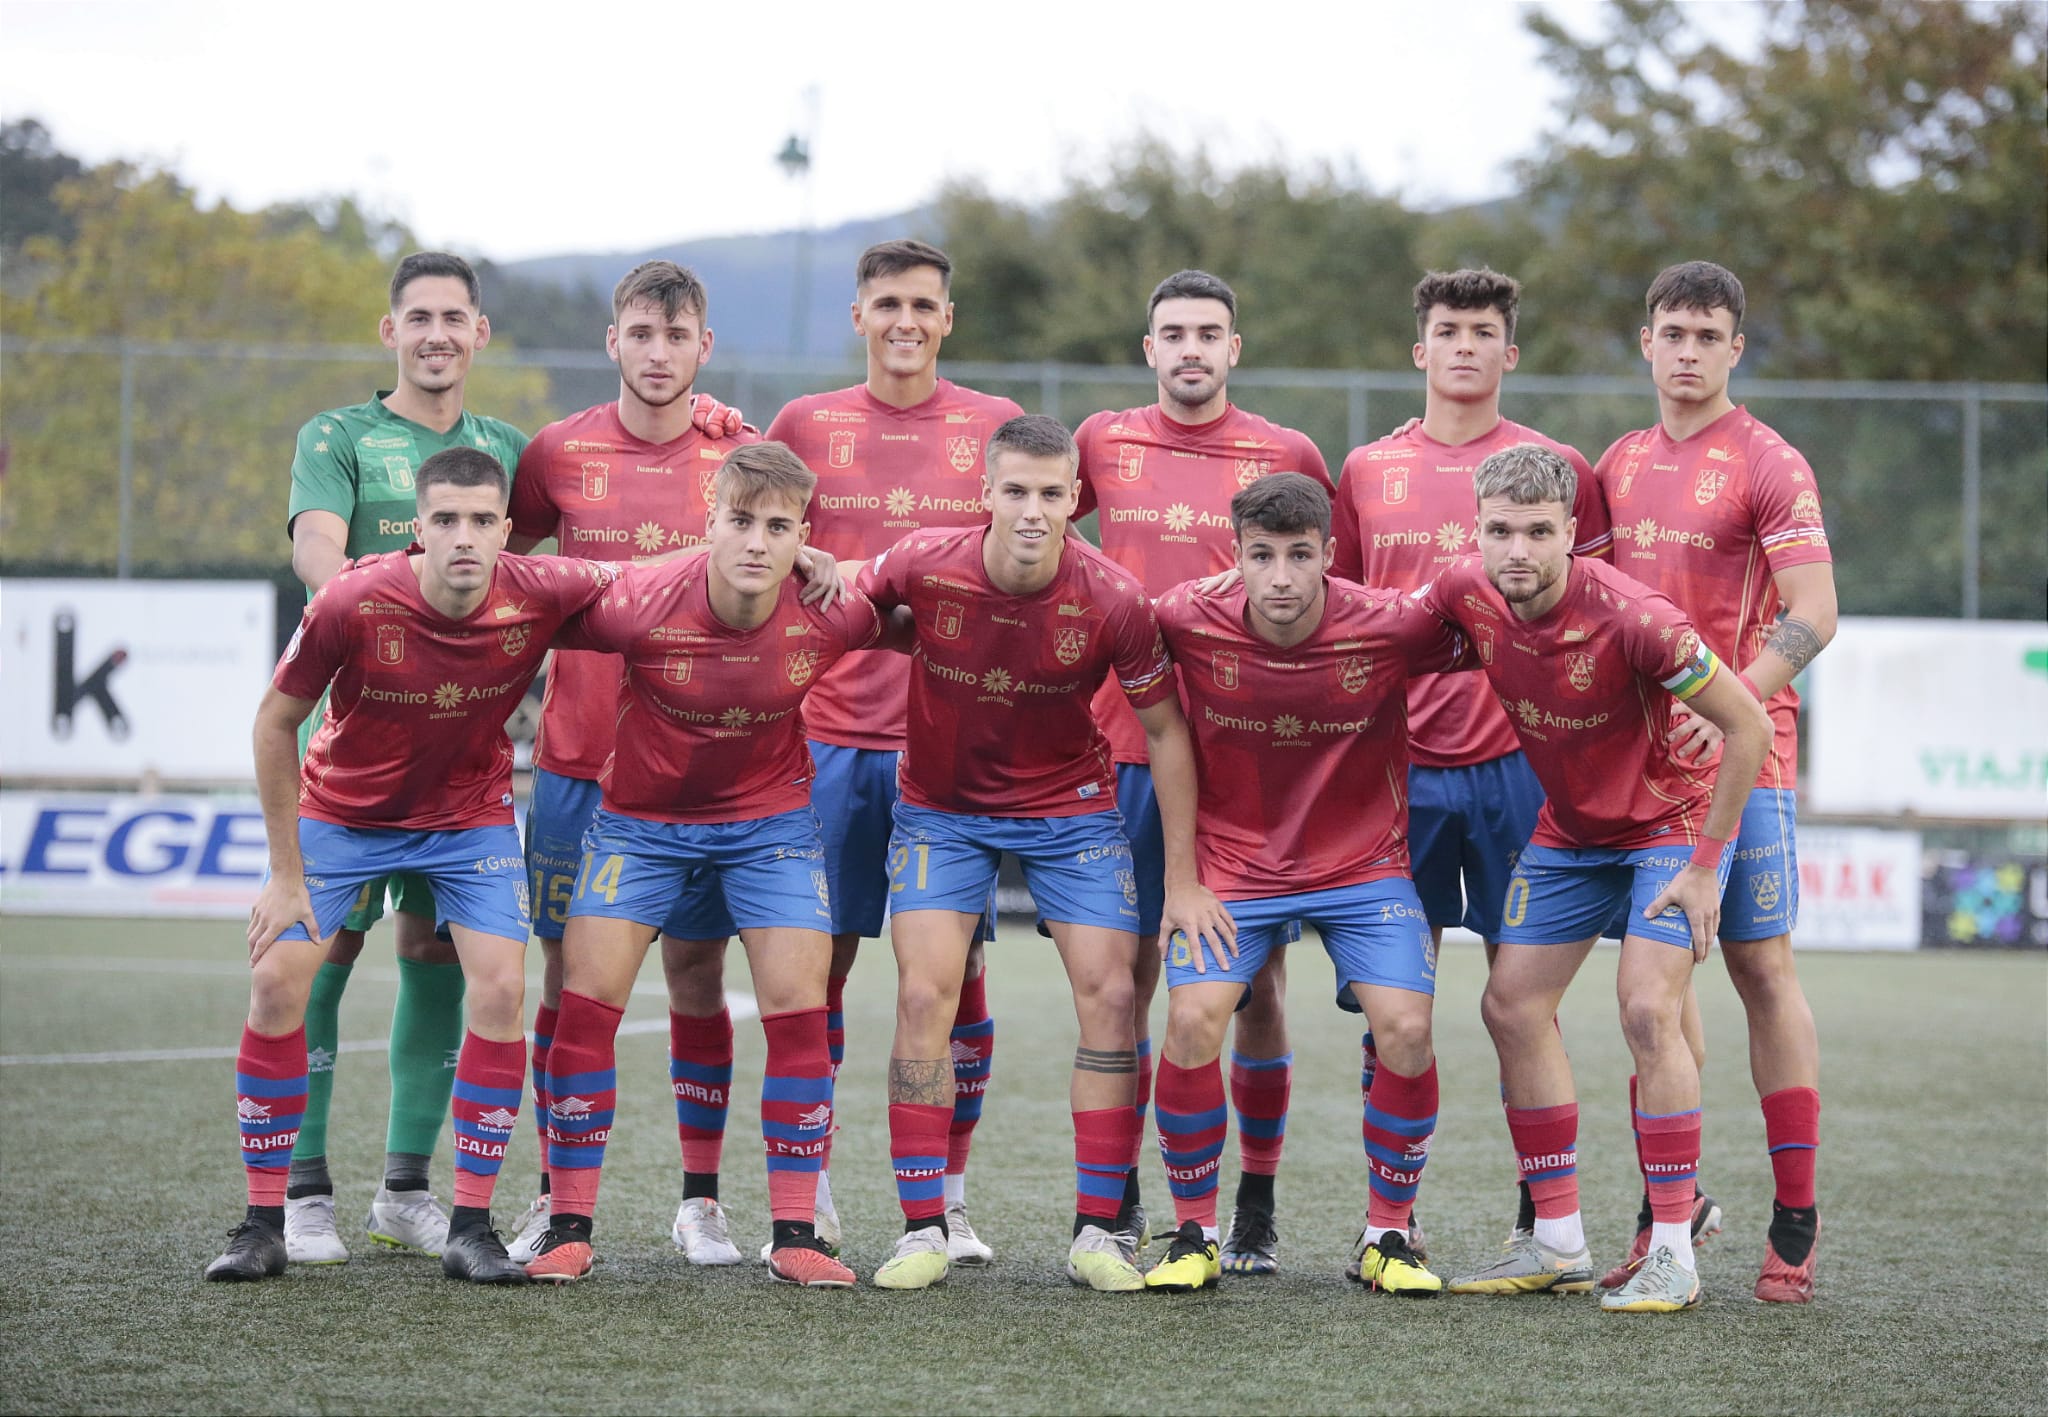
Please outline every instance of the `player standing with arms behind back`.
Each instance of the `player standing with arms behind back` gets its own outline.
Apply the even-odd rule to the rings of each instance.
[[[917,240],[896,240],[872,246],[860,257],[852,319],[865,344],[867,375],[864,384],[794,400],[775,417],[766,436],[789,445],[820,478],[811,508],[811,545],[844,561],[863,561],[882,553],[911,530],[984,521],[982,457],[994,428],[1023,411],[1012,401],[952,384],[937,373],[939,349],[952,328],[951,262],[942,251]],[[836,1071],[844,1057],[843,992],[861,939],[880,936],[889,901],[886,848],[892,831],[912,669],[904,655],[861,650],[828,671],[804,704],[805,725],[817,771],[812,800],[821,819],[833,915],[833,951],[828,990],[831,1057]],[[971,1142],[991,1075],[994,1027],[988,1008],[980,938],[970,948],[949,1044],[956,1088],[944,1170],[948,1250],[955,1264],[987,1264],[994,1256],[967,1220],[965,1176]],[[836,1248],[841,1232],[826,1174],[818,1186],[817,1234]]]
[[[1150,407],[1095,413],[1077,431],[1082,514],[1098,509],[1100,547],[1152,594],[1232,567],[1231,498],[1261,477],[1288,472],[1304,474],[1331,491],[1325,460],[1310,438],[1234,406],[1227,383],[1242,354],[1235,294],[1228,284],[1207,272],[1185,269],[1163,279],[1150,295],[1144,353],[1157,376],[1158,396]],[[1262,1274],[1278,1270],[1274,1187],[1285,1131],[1293,1070],[1284,1017],[1284,942],[1275,945],[1236,1024],[1229,1081],[1239,1132],[1240,1176],[1235,1207],[1219,1263],[1229,1273]],[[1149,1012],[1160,977],[1159,919],[1164,893],[1163,839],[1142,727],[1118,685],[1106,680],[1096,699],[1097,717],[1117,765],[1117,798],[1131,842],[1139,891],[1137,999],[1139,1145],[1152,1076]],[[1146,1237],[1135,1151],[1119,1227],[1134,1255]]]
[[[1761,1101],[1776,1189],[1764,1263],[1754,1292],[1761,1301],[1805,1303],[1812,1297],[1818,1229],[1814,1168],[1819,1139],[1819,1049],[1813,1017],[1797,976],[1791,945],[1799,898],[1795,821],[1797,695],[1791,681],[1835,635],[1837,599],[1817,483],[1804,456],[1728,396],[1728,383],[1743,350],[1744,291],[1732,272],[1698,260],[1665,269],[1648,290],[1641,346],[1656,388],[1661,421],[1615,442],[1597,471],[1615,524],[1615,565],[1673,600],[1693,618],[1705,640],[1769,707],[1775,738],[1742,819],[1720,922],[1723,958],[1747,1014],[1752,1076]],[[1632,1259],[1644,1252],[1647,1236],[1640,1226]],[[1705,733],[1685,739],[1686,748],[1707,743]]]
[[[288,516],[293,568],[312,595],[357,556],[405,549],[417,534],[415,476],[427,458],[450,448],[482,449],[511,471],[527,441],[516,427],[464,410],[465,385],[474,353],[488,344],[492,329],[481,309],[479,281],[466,260],[446,253],[418,251],[401,260],[390,282],[388,313],[378,322],[381,341],[398,357],[395,386],[358,405],[321,412],[300,429],[294,458]],[[453,945],[436,938],[436,903],[424,876],[401,875],[365,883],[312,982],[305,1020],[310,1071],[307,1104],[287,1186],[285,1237],[292,1261],[336,1264],[349,1258],[335,1223],[333,1184],[326,1164],[328,1112],[339,1044],[339,1004],[367,932],[383,914],[387,890],[393,899],[398,981],[389,1048],[391,1099],[383,1177],[365,1227],[378,1243],[440,1254],[449,1221],[429,1191],[428,1166],[448,1113],[455,1060],[463,1039],[463,978]],[[317,714],[301,730],[302,753],[317,723]]]

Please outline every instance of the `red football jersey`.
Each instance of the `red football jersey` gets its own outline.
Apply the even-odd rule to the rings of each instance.
[[[1739,406],[1690,438],[1674,442],[1660,425],[1622,437],[1602,457],[1597,474],[1614,523],[1614,555],[1616,567],[1670,598],[1693,617],[1709,645],[1731,665],[1746,668],[1772,636],[1782,605],[1773,574],[1793,566],[1831,561],[1817,484],[1807,460],[1777,434]],[[1769,702],[1776,738],[1757,785],[1789,789],[1795,786],[1797,693],[1788,686]]]
[[[1517,618],[1487,579],[1476,555],[1455,563],[1416,596],[1426,607],[1465,630],[1547,796],[1531,840],[1545,846],[1636,848],[1697,839],[1711,796],[1713,772],[1676,763],[1666,746],[1673,697],[1690,698],[1719,670],[1719,662],[1675,604],[1599,560],[1573,558],[1563,599],[1549,611],[1528,623]]]
[[[1157,595],[1182,582],[1232,567],[1230,499],[1253,481],[1276,472],[1300,472],[1333,491],[1325,461],[1315,444],[1304,434],[1230,405],[1220,417],[1202,425],[1180,425],[1154,406],[1092,414],[1077,431],[1081,500],[1077,516],[1099,509],[1098,534],[1102,550],[1131,573],[1149,594]],[[1116,762],[1145,763],[1145,737],[1124,696],[1106,683],[1096,706]]]
[[[645,444],[625,430],[615,402],[593,407],[542,428],[520,456],[509,508],[515,533],[542,538],[557,535],[563,553],[624,561],[702,544],[716,473],[731,449],[758,438],[751,432],[712,441],[695,428],[667,444]],[[563,651],[551,663],[533,758],[538,767],[565,776],[596,781],[611,753],[622,665],[617,656]]]
[[[1246,629],[1246,592],[1242,584],[1217,596],[1196,595],[1191,582],[1173,588],[1155,608],[1179,675],[1200,767],[1196,851],[1204,884],[1224,899],[1252,899],[1322,890],[1407,874],[1409,870],[1406,713],[1409,676],[1474,665],[1463,634],[1400,594],[1329,579],[1323,619],[1309,639],[1288,649],[1272,645]]]
[[[875,642],[880,626],[873,604],[858,594],[827,612],[800,603],[803,582],[793,575],[784,582],[773,615],[759,627],[740,631],[722,623],[710,608],[706,552],[659,565],[628,568],[599,602],[564,626],[560,643],[624,656],[626,673],[617,720],[615,753],[600,778],[605,809],[644,819],[675,823],[735,822],[765,817],[807,806],[814,769],[803,733],[800,704],[826,671],[847,653]]]
[[[911,534],[862,570],[856,585],[882,610],[909,605],[917,628],[909,695],[909,735],[899,771],[904,801],[960,814],[1011,817],[1060,817],[1102,810],[1114,803],[1114,770],[1108,747],[1092,716],[1090,701],[1109,671],[1137,708],[1161,702],[1173,693],[1171,669],[1150,603],[1128,574],[1075,534],[1064,538],[1058,572],[1050,585],[1032,595],[1012,596],[993,586],[982,563],[985,526]]]
[[[864,385],[800,398],[785,406],[768,429],[768,437],[788,444],[821,479],[811,505],[811,544],[843,560],[864,560],[881,554],[912,530],[987,523],[982,494],[985,448],[996,427],[1024,412],[1015,402],[939,380],[932,397],[908,409],[896,409],[874,397]],[[910,667],[905,655],[871,650],[848,656],[804,703],[806,732],[821,742],[866,749],[901,750],[904,746]]]
[[[512,748],[502,726],[523,697],[557,629],[567,618],[595,601],[618,575],[615,565],[561,557],[500,556],[484,603],[463,621],[448,620],[427,603],[405,553],[362,557],[313,596],[273,676],[274,687],[292,697],[316,701],[332,682],[325,716],[303,756],[300,815],[349,827],[442,830],[512,823]]]
[[[1461,445],[1447,445],[1425,435],[1420,426],[1353,450],[1345,460],[1333,507],[1334,575],[1405,591],[1422,587],[1475,546],[1476,529],[1475,468],[1491,454],[1522,443],[1537,443],[1566,457],[1577,474],[1575,554],[1604,556],[1610,543],[1606,515],[1590,465],[1576,450],[1503,418],[1486,436]],[[1467,766],[1496,759],[1519,749],[1515,734],[1486,683],[1477,675],[1415,678],[1409,689],[1410,750],[1415,764],[1433,768]]]

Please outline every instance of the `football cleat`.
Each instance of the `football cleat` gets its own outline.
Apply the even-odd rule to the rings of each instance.
[[[288,1260],[286,1243],[281,1230],[261,1220],[250,1218],[244,1220],[228,1233],[228,1245],[225,1251],[205,1268],[204,1277],[206,1281],[229,1282],[255,1281],[284,1274]]]
[[[534,1281],[560,1284],[579,1280],[591,1272],[594,1260],[592,1245],[588,1241],[575,1239],[565,1232],[551,1228],[544,1234],[539,1255],[525,1266],[526,1274]]]
[[[804,1287],[851,1288],[858,1280],[853,1271],[818,1245],[798,1243],[783,1246],[772,1251],[768,1263],[770,1272],[775,1280]]]
[[[395,1248],[416,1250],[432,1256],[441,1256],[447,1244],[449,1217],[432,1194],[426,1190],[395,1192],[380,1186],[373,1200],[365,1228],[372,1241]]]
[[[1428,1247],[1426,1233],[1418,1215],[1412,1212],[1406,1234],[1408,1248],[1417,1262],[1426,1264],[1428,1259]]]
[[[742,1260],[741,1252],[731,1243],[727,1214],[716,1199],[692,1196],[682,1202],[672,1227],[671,1239],[690,1264],[702,1266],[723,1266],[739,1264]]]
[[[1220,1265],[1223,1270],[1237,1275],[1259,1275],[1275,1273],[1280,1267],[1277,1255],[1277,1236],[1274,1213],[1268,1210],[1247,1208],[1234,1210],[1226,1237],[1221,1247]]]
[[[1509,1241],[1498,1261],[1476,1272],[1453,1280],[1448,1287],[1451,1293],[1501,1295],[1532,1293],[1574,1294],[1588,1292],[1594,1287],[1590,1253],[1583,1247],[1575,1254],[1568,1255],[1549,1248],[1531,1234]]]
[[[1135,1267],[1136,1258],[1151,1244],[1152,1236],[1147,1215],[1142,1203],[1132,1203],[1121,1211],[1114,1232],[1126,1261]]]
[[[285,1218],[283,1234],[289,1262],[309,1264],[344,1264],[350,1257],[336,1226],[334,1197],[331,1193],[286,1200],[284,1204]]]
[[[532,1281],[525,1268],[511,1259],[498,1231],[480,1226],[450,1235],[441,1257],[444,1274],[451,1278],[479,1284],[526,1284]]]
[[[1642,1259],[1632,1262],[1628,1279],[1624,1284],[1601,1295],[1600,1306],[1606,1312],[1673,1312],[1693,1307],[1700,1303],[1703,1293],[1697,1272],[1681,1264],[1668,1246],[1660,1246]]]
[[[1444,1290],[1443,1280],[1426,1268],[1421,1258],[1414,1253],[1402,1231],[1381,1231],[1377,1239],[1368,1243],[1369,1230],[1361,1234],[1354,1248],[1353,1262],[1346,1270],[1347,1277],[1376,1291],[1417,1298],[1437,1297]]]
[[[894,1253],[873,1276],[872,1282],[877,1288],[911,1290],[928,1288],[944,1280],[949,1268],[946,1237],[939,1225],[933,1225],[906,1232],[897,1239]]]
[[[1204,1238],[1199,1222],[1184,1222],[1174,1235],[1164,1258],[1144,1275],[1144,1283],[1147,1288],[1171,1292],[1191,1292],[1216,1286],[1219,1282],[1222,1271],[1217,1242]]]
[[[1615,1289],[1626,1283],[1636,1263],[1646,1256],[1650,1248],[1651,1222],[1639,1216],[1639,1226],[1627,1258],[1599,1279],[1599,1289]],[[1692,1241],[1696,1250],[1723,1229],[1723,1212],[1713,1198],[1703,1193],[1697,1193],[1691,1218]]]
[[[513,1228],[514,1239],[507,1245],[508,1254],[515,1262],[526,1264],[538,1257],[550,1226],[551,1210],[548,1194],[542,1193],[516,1219]]]
[[[993,1259],[993,1248],[980,1239],[969,1221],[964,1201],[948,1206],[945,1213],[947,1232],[947,1253],[951,1263],[972,1267],[989,1265]]]
[[[1794,1210],[1773,1201],[1773,1224],[1767,1239],[1766,1256],[1754,1290],[1756,1299],[1764,1302],[1801,1304],[1811,1302],[1813,1297],[1820,1223],[1816,1209]],[[1785,1252],[1798,1253],[1803,1249],[1803,1256],[1797,1264],[1790,1262]]]
[[[1100,1292],[1134,1292],[1146,1287],[1146,1280],[1127,1257],[1123,1242],[1127,1232],[1114,1232],[1093,1224],[1086,1224],[1074,1239],[1070,1248],[1067,1272],[1070,1281]]]

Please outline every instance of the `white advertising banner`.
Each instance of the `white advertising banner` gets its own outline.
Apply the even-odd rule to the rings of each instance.
[[[1869,950],[1918,948],[1922,942],[1922,842],[1919,832],[1801,825],[1797,837],[1801,893],[1799,919],[1794,935],[1795,947]]]
[[[246,917],[254,903],[268,860],[261,809],[254,797],[155,796],[0,792],[0,913],[44,915]]]
[[[0,582],[0,778],[47,777],[90,781],[132,781],[145,772],[171,779],[247,781],[253,776],[249,728],[275,661],[276,591],[268,582],[194,582],[8,579]]]
[[[1853,814],[1907,812],[1935,817],[2040,820],[2048,811],[2048,624],[1850,617],[1841,620],[1835,639],[1811,666],[1811,753],[1805,805],[1814,812]]]

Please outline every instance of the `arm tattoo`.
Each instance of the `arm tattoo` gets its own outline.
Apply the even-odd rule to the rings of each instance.
[[[954,1076],[950,1058],[932,1060],[891,1057],[887,1099],[892,1103],[949,1107],[954,1104]]]
[[[1812,626],[1788,613],[1782,617],[1776,631],[1764,647],[1777,654],[1791,666],[1795,675],[1814,659],[1823,647],[1820,637]]]
[[[1113,1074],[1135,1074],[1137,1070],[1137,1056],[1135,1051],[1125,1050],[1117,1051],[1076,1048],[1074,1070]]]

